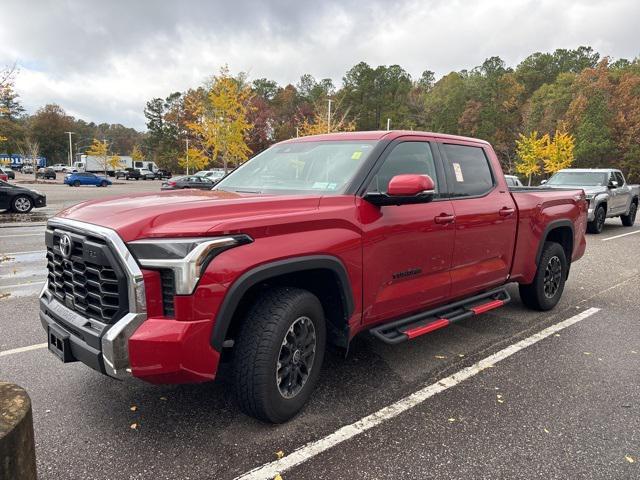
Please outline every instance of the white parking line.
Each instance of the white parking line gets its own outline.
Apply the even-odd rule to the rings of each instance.
[[[603,242],[631,235],[635,234],[640,233],[640,230],[636,230],[636,231],[626,233],[603,239],[602,240]]]
[[[34,250],[36,251],[31,251],[13,252],[2,254],[5,256],[11,256],[27,254],[43,253],[44,255],[46,252],[46,250]]]
[[[49,345],[46,343],[40,343],[42,344],[37,344],[13,349],[4,351],[0,351],[0,357],[30,351],[43,348],[45,348]]]
[[[2,235],[2,238],[19,237],[38,236],[44,236],[45,231],[41,231],[40,233],[19,234],[7,235]]]
[[[255,480],[270,479],[296,466],[301,464],[325,451],[409,410],[435,395],[452,387],[476,375],[485,369],[493,366],[497,363],[555,333],[579,322],[598,312],[599,308],[590,308],[555,325],[549,327],[482,360],[416,392],[349,425],[344,426],[333,433],[321,439],[309,443],[279,460],[273,461],[237,477],[236,480]]]
[[[45,281],[38,281],[36,282],[29,282],[20,284],[6,285],[0,285],[0,289],[14,288],[18,288],[30,286],[36,286],[41,285],[45,283]]]

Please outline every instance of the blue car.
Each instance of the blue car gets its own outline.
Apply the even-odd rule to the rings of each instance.
[[[99,176],[92,173],[78,172],[77,173],[73,173],[65,175],[64,183],[68,185],[77,187],[81,185],[94,185],[100,187],[106,187],[113,184],[110,180],[104,177]]]

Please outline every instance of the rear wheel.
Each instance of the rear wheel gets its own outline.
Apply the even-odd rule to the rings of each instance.
[[[568,265],[563,247],[559,244],[554,242],[545,242],[538,264],[536,274],[532,283],[527,285],[521,284],[519,288],[521,299],[526,306],[532,309],[544,311],[554,308],[559,301],[562,295],[567,274],[567,269]]]
[[[277,423],[285,422],[297,414],[307,402],[317,382],[324,355],[326,335],[323,309],[317,297],[305,290],[295,288],[281,287],[264,292],[246,314],[236,345],[234,364],[234,377],[236,396],[243,411],[247,414],[266,422]]]
[[[630,206],[627,215],[623,215],[622,214],[621,219],[623,226],[625,226],[629,227],[634,225],[636,217],[638,205],[634,201]]]
[[[16,197],[15,197],[12,203],[12,211],[19,213],[27,213],[31,211],[34,207],[34,203],[32,199],[27,196],[21,195]]]
[[[606,218],[606,210],[603,205],[598,206],[594,215],[594,219],[592,222],[588,222],[587,227],[587,232],[595,234],[599,234],[602,232]]]

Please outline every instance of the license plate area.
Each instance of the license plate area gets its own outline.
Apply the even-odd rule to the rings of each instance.
[[[71,351],[71,347],[69,339],[69,334],[56,327],[50,326],[48,329],[48,349],[64,363],[72,362],[76,361]]]

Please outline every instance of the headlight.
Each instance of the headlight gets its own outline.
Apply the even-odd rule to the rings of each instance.
[[[127,246],[141,266],[162,269],[169,269],[173,271],[175,282],[175,293],[187,295],[192,293],[206,267],[215,256],[231,248],[251,242],[251,238],[246,235],[232,235],[234,236],[195,238],[158,239],[147,239],[130,242]]]

